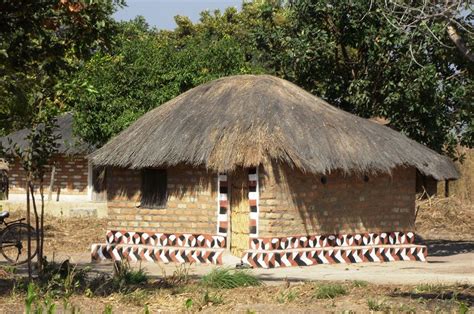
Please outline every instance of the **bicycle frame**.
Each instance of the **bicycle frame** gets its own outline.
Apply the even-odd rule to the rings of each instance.
[[[26,218],[22,218],[14,220],[13,220],[6,222],[8,221],[3,220],[2,222],[5,226],[5,228],[0,230],[0,234],[10,225],[15,224],[13,223],[18,223],[26,220]]]

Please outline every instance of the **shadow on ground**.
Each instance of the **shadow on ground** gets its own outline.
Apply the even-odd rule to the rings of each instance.
[[[474,241],[462,241],[440,240],[424,240],[423,242],[428,248],[428,256],[449,256],[453,255],[466,253],[470,253],[474,252]]]
[[[465,285],[461,285],[457,287],[456,291],[451,291],[448,287],[439,292],[394,292],[389,296],[394,297],[405,297],[413,299],[434,300],[453,300],[460,301],[466,303],[471,308],[474,304],[474,296],[473,291],[471,286]]]

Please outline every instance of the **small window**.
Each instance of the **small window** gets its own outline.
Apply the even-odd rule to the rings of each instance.
[[[148,208],[162,208],[166,207],[167,195],[167,174],[166,170],[162,169],[143,169],[142,172],[142,188],[141,207]]]

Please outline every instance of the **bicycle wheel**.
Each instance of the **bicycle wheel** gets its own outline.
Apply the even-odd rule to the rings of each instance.
[[[8,226],[2,233],[0,239],[0,251],[7,261],[15,265],[24,263],[28,261],[27,242],[28,244],[28,233],[32,234],[31,235],[31,259],[36,255],[37,251],[36,233],[34,228],[24,223],[16,223]]]

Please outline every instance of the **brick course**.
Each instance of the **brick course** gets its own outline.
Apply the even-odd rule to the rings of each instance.
[[[167,169],[168,184],[167,182],[168,196],[166,208],[151,209],[139,208],[141,193],[141,171],[121,168],[108,168],[107,185],[108,193],[109,229],[118,230],[149,231],[175,233],[215,234],[217,221],[217,175],[202,169],[179,166]]]
[[[259,176],[260,183],[259,218],[259,237],[279,237],[293,235],[316,234],[340,234],[364,232],[403,231],[412,231],[414,227],[415,193],[415,180],[416,170],[412,168],[400,168],[394,169],[391,176],[387,174],[368,175],[368,182],[364,182],[364,175],[354,175],[346,176],[340,172],[336,171],[326,177],[328,183],[322,184],[321,175],[304,174],[287,166],[278,166],[274,164],[264,167],[260,167]]]
[[[57,194],[62,195],[87,195],[88,177],[88,160],[82,155],[69,156],[61,155],[53,157],[53,162],[56,168],[53,189],[53,199],[56,199]],[[10,169],[9,174],[9,194],[25,194],[26,177],[25,172],[18,161],[15,161],[9,165]],[[44,181],[45,195],[49,193],[49,188],[51,171],[47,169]]]

